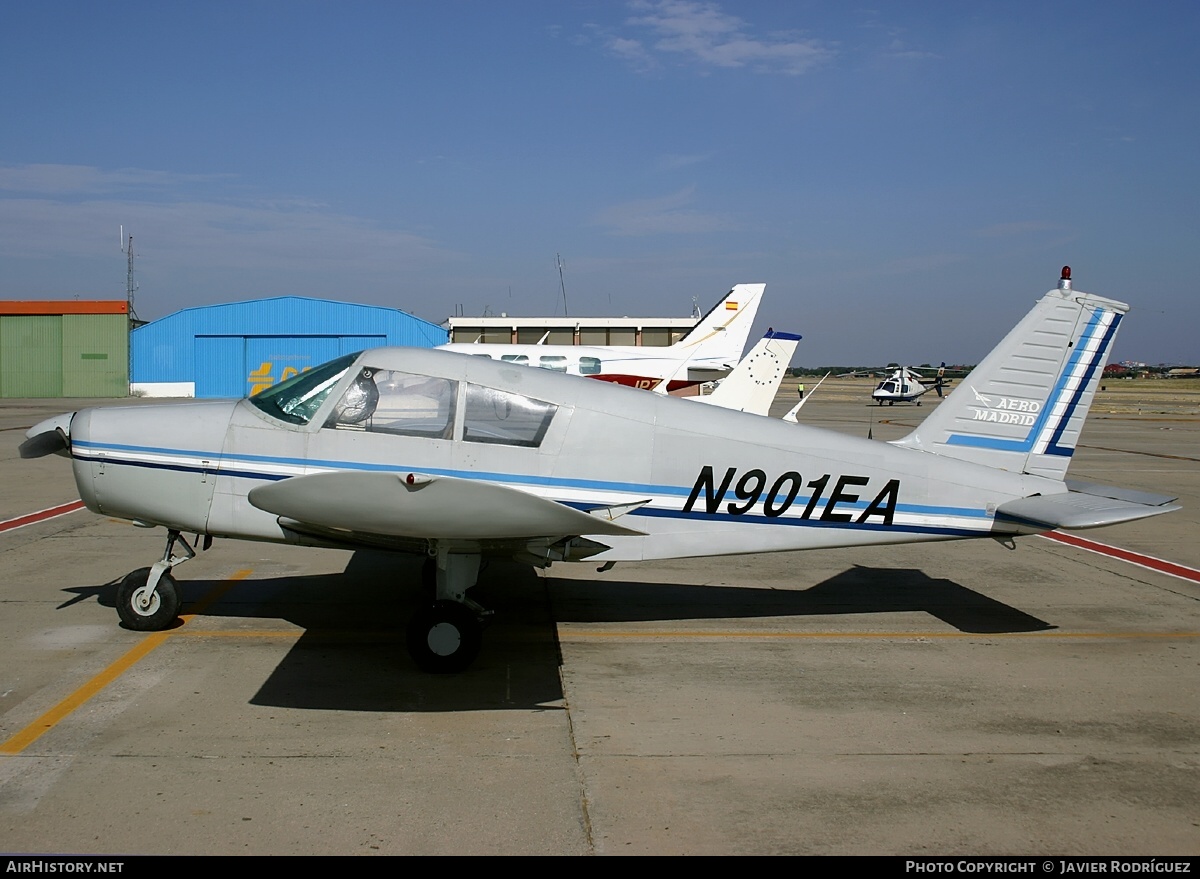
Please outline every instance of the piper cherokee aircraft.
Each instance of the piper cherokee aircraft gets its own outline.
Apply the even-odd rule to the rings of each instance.
[[[881,407],[885,402],[890,406],[897,402],[916,402],[917,406],[921,405],[920,397],[931,390],[936,392],[939,398],[943,397],[943,389],[949,386],[950,382],[941,375],[941,370],[931,383],[926,384],[930,379],[910,367],[901,367],[893,370],[891,374],[878,384],[872,392],[872,397]],[[879,373],[874,370],[866,372],[847,373],[842,376],[855,376]]]
[[[682,339],[670,346],[599,346],[481,343],[452,343],[438,347],[443,349],[563,372],[652,390],[666,380],[670,392],[700,383],[689,378],[686,367],[702,370],[728,372],[741,358],[765,288],[766,284],[739,284],[732,288]]]
[[[172,624],[181,604],[173,569],[195,554],[185,532],[207,549],[214,537],[423,554],[434,571],[434,596],[416,612],[407,629],[408,649],[418,667],[433,672],[463,671],[481,652],[483,609],[468,597],[484,556],[504,556],[539,566],[587,560],[606,570],[617,562],[988,537],[1005,540],[1055,529],[1101,526],[1177,510],[1172,498],[1070,482],[1065,474],[1126,304],[1072,290],[1066,275],[963,382],[976,392],[948,397],[907,438],[885,443],[537,369],[430,349],[380,348],[345,356],[242,400],[85,409],[33,426],[21,448],[23,458],[55,453],[70,457],[81,498],[92,512],[167,529],[163,558],[126,576],[117,591],[117,611],[127,628],[158,631]]]

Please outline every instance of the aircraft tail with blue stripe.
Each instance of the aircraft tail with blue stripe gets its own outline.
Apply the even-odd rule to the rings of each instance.
[[[895,444],[992,467],[1064,480],[1119,325],[1129,305],[1072,289],[1069,268],[1065,266],[1057,289],[1049,291],[1026,316],[954,390],[914,432]]]

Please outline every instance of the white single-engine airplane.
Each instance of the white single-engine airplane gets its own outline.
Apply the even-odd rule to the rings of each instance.
[[[194,532],[206,548],[213,537],[424,554],[435,571],[436,597],[416,612],[408,628],[408,648],[418,667],[437,672],[464,670],[480,652],[483,610],[468,597],[484,556],[504,556],[544,567],[558,561],[616,562],[987,537],[1005,539],[1061,528],[1088,528],[1177,510],[1172,498],[1068,482],[1065,474],[1126,304],[1072,290],[1064,278],[963,382],[976,392],[952,395],[902,441],[884,443],[555,373],[429,349],[379,348],[340,358],[243,400],[89,409],[58,416],[30,429],[21,456],[69,455],[81,497],[92,512],[168,529],[162,560],[128,575],[117,590],[118,613],[127,627],[155,631],[173,624],[181,602],[170,570],[196,553],[182,534]]]
[[[563,372],[646,389],[655,389],[665,380],[670,392],[697,384],[699,380],[689,379],[688,369],[728,372],[740,361],[766,285],[762,284],[740,284],[735,286],[679,341],[669,346],[597,346],[487,343],[452,343],[438,347],[447,350]]]

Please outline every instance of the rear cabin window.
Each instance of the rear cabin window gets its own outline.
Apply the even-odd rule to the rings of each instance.
[[[592,357],[581,357],[579,370],[581,375],[597,375],[601,373],[601,363],[600,359]]]
[[[472,442],[534,447],[540,444],[557,409],[556,405],[514,393],[467,383],[465,396],[463,440]]]

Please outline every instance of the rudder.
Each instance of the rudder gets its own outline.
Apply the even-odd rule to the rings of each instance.
[[[736,284],[723,299],[710,309],[684,337],[670,347],[671,351],[684,357],[693,364],[713,368],[719,363],[723,368],[730,369],[741,360],[766,284]]]
[[[1119,325],[1129,306],[1117,301],[1072,290],[1069,268],[1065,267],[1058,288],[1047,293],[1021,321],[954,390],[914,432],[895,444],[1011,471],[1034,474],[1063,480]]]

